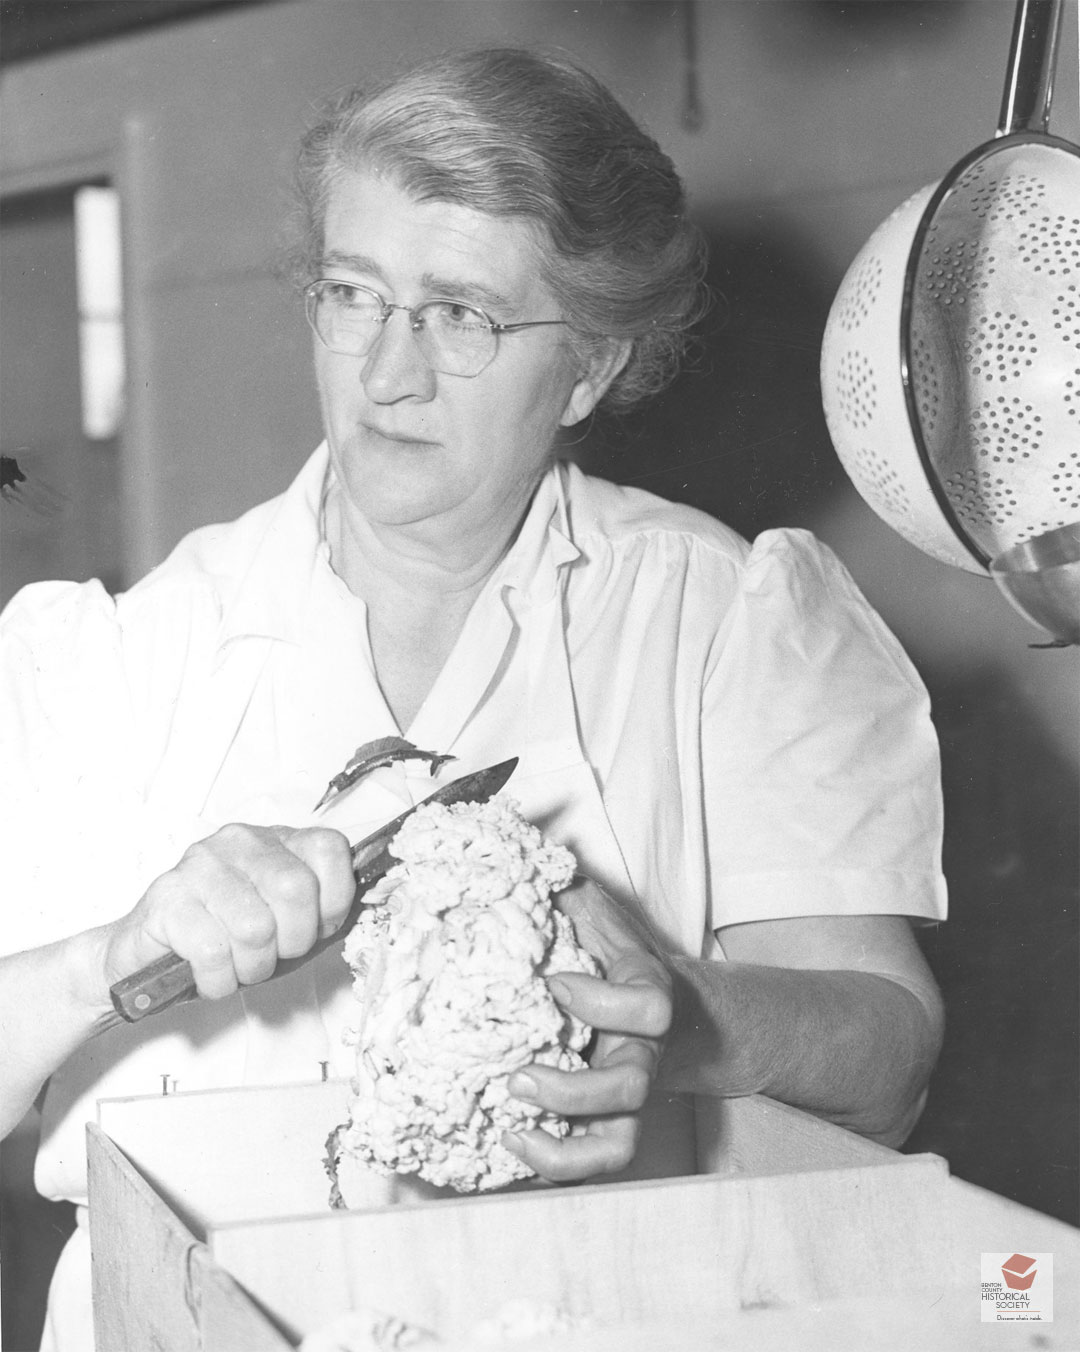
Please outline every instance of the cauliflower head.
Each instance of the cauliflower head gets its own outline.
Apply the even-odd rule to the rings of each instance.
[[[344,957],[353,969],[359,1016],[347,1037],[357,1051],[349,1118],[330,1146],[383,1173],[416,1174],[431,1183],[464,1192],[491,1190],[532,1175],[532,1170],[500,1144],[501,1133],[539,1127],[560,1138],[570,1130],[565,1119],[512,1098],[506,1084],[512,1072],[535,1063],[577,1071],[592,1030],[557,1006],[543,978],[559,970],[598,974],[597,963],[577,944],[570,921],[552,905],[551,894],[571,882],[576,864],[570,851],[545,839],[506,796],[484,804],[424,805],[411,815],[391,844],[391,852],[400,860],[368,895],[371,902],[345,942]]]

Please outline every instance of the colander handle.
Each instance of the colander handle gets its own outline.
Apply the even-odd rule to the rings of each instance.
[[[1025,132],[1047,132],[1051,105],[1058,44],[1063,14],[1063,0],[1017,0],[1006,82],[996,135],[1001,136]]]

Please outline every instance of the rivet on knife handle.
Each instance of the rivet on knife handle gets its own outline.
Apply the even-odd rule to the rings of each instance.
[[[118,1014],[128,1022],[133,1022],[176,1003],[192,998],[197,993],[193,971],[189,962],[174,953],[168,953],[134,974],[119,981],[110,988],[111,999]]]

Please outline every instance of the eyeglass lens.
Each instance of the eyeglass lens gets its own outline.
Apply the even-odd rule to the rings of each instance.
[[[425,359],[434,370],[449,374],[470,375],[479,373],[495,356],[497,338],[486,315],[461,302],[433,300],[410,312],[415,339]],[[321,341],[331,350],[345,355],[362,356],[370,350],[389,315],[382,298],[375,293],[355,285],[330,281],[314,284],[308,291],[308,315]]]

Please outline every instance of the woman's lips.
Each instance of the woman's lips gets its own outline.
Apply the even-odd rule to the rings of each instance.
[[[363,435],[377,442],[381,441],[403,446],[430,446],[438,444],[433,439],[396,430],[384,429],[368,424],[361,424],[361,430]]]

